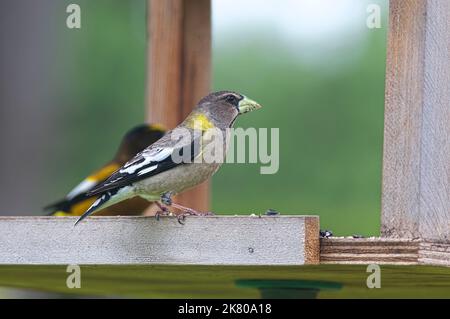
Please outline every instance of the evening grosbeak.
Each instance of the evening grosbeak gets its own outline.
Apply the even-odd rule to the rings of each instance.
[[[112,174],[128,161],[148,146],[159,139],[164,135],[165,131],[162,125],[156,124],[143,124],[135,127],[126,133],[113,159],[98,170],[87,177],[71,191],[67,195],[64,199],[44,208],[51,211],[50,215],[57,216],[80,216],[95,202],[98,196],[94,195],[87,195],[86,193],[102,183]],[[99,211],[99,215],[136,215],[142,213],[149,205],[148,201],[138,197],[131,199],[106,208]]]
[[[238,93],[229,91],[221,91],[212,93],[200,100],[198,104],[183,122],[160,139],[143,150],[110,176],[103,182],[95,186],[86,194],[99,197],[85,213],[78,219],[77,223],[98,210],[137,196],[156,203],[161,209],[160,213],[168,213],[168,205],[183,210],[183,214],[198,215],[199,213],[189,208],[171,202],[171,196],[181,192],[204,181],[214,174],[223,162],[225,157],[229,139],[229,129],[234,123],[238,115],[260,108],[259,104]],[[206,154],[206,147],[211,142],[210,129],[219,131],[221,139],[219,146],[223,148],[220,161],[208,162],[200,159]],[[189,160],[176,161],[181,155]],[[180,132],[189,133],[181,136]]]

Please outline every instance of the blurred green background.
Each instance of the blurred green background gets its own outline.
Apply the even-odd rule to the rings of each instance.
[[[216,0],[213,4],[213,88],[237,90],[260,102],[265,108],[239,120],[236,126],[249,127],[280,128],[280,169],[276,175],[260,175],[259,164],[225,164],[213,179],[212,205],[214,211],[222,213],[259,213],[273,207],[284,214],[320,214],[322,228],[331,229],[335,235],[379,235],[380,205],[387,1],[343,0],[254,1]],[[0,78],[2,117],[1,147],[4,153],[2,190],[0,214],[41,215],[40,207],[63,196],[87,174],[112,156],[123,133],[133,125],[144,121],[146,25],[145,0],[78,0],[82,13],[82,27],[79,31],[65,28],[66,6],[74,1],[41,0],[41,5],[32,9],[28,1],[2,1],[1,31],[2,47],[1,64],[6,70]],[[382,11],[381,29],[369,29],[366,25],[368,3],[380,4]],[[22,35],[27,38],[23,41],[10,39]]]

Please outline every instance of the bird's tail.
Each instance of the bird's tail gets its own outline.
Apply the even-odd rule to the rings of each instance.
[[[50,216],[54,215],[59,212],[63,212],[66,213],[70,211],[70,204],[68,200],[66,199],[53,203],[48,205],[43,208],[45,211],[49,211],[50,212],[46,215]]]
[[[46,206],[43,209],[49,211],[49,216],[76,216],[83,212],[86,206],[88,207],[94,202],[96,197],[87,196],[86,193],[82,193],[70,199],[67,198]]]
[[[66,211],[71,208],[70,207],[69,201],[66,199],[64,199],[59,201],[48,205],[43,208],[44,210],[48,210],[52,212],[48,214],[50,215],[57,211]]]
[[[107,191],[99,196],[97,200],[93,203],[87,211],[82,214],[76,222],[74,226],[75,226],[84,219],[90,215],[101,209],[103,209],[122,201],[129,198],[133,197],[130,191],[132,187],[126,187],[119,190],[111,190]]]

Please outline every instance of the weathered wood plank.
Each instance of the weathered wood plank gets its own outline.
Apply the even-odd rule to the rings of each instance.
[[[319,227],[318,216],[243,217],[237,216],[187,217],[184,225],[179,224],[176,218],[162,217],[159,221],[152,217],[141,217],[91,217],[74,228],[75,217],[0,217],[0,264],[187,264],[204,265],[208,264],[219,265],[290,265],[317,264],[319,260]]]
[[[357,239],[351,238],[325,238],[321,239],[320,262],[324,264],[373,264],[371,263],[382,264],[411,265],[418,263],[418,254],[420,241],[405,239],[366,238],[361,238]]]
[[[418,260],[420,264],[437,265],[446,266],[450,266],[450,244],[446,243],[430,242],[425,242],[420,244],[419,256]]]
[[[148,52],[147,75],[148,79],[147,90],[147,117],[149,121],[161,123],[172,129],[181,122],[203,96],[210,92],[211,72],[211,5],[210,0],[148,0]],[[177,196],[176,201],[184,205],[203,211],[209,211],[209,183],[205,182],[191,190]]]
[[[320,239],[320,264],[380,264],[403,265],[415,265],[419,264],[426,265],[431,265],[450,266],[450,244],[437,242],[396,238],[365,238],[333,237]]]
[[[435,240],[450,240],[450,84],[450,2],[437,0],[391,0],[390,5],[390,25],[388,39],[386,77],[386,90],[382,200],[382,235],[386,237],[407,238],[421,238]]]

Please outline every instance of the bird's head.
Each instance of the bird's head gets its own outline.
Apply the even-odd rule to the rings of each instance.
[[[128,131],[123,138],[115,158],[120,162],[124,163],[128,161],[138,153],[161,138],[165,133],[165,129],[163,125],[157,124],[143,124],[135,127]]]
[[[234,122],[237,116],[257,109],[261,108],[261,105],[241,94],[230,91],[218,91],[210,94],[200,100],[194,114],[204,114],[210,120],[214,122],[215,126],[224,127],[230,127]]]

